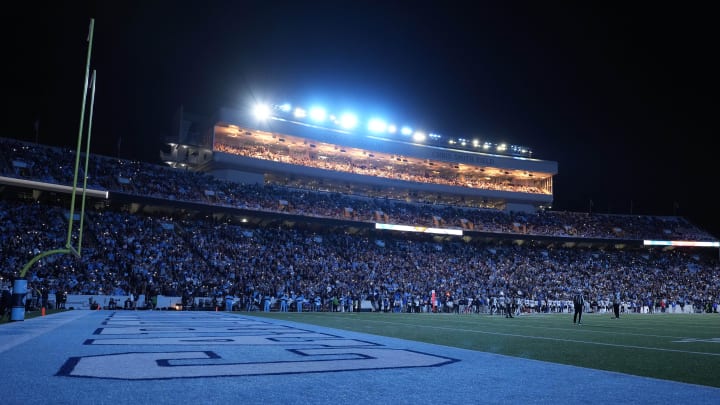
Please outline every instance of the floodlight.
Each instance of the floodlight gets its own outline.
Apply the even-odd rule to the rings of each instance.
[[[269,107],[267,105],[263,104],[259,104],[255,106],[254,111],[256,118],[263,120],[267,119],[271,115],[271,111]]]
[[[408,136],[412,134],[413,132],[412,128],[411,128],[407,126],[403,126],[401,129],[401,134],[404,135]]]
[[[304,109],[300,108],[296,108],[294,111],[294,116],[297,118],[304,118],[307,116],[307,112]]]
[[[413,135],[413,140],[417,142],[421,142],[425,140],[426,138],[426,134],[420,131],[416,131]]]
[[[290,104],[288,103],[284,103],[286,104],[283,104],[278,107],[281,111],[286,112],[290,112],[292,108]]]
[[[344,128],[347,129],[352,129],[356,127],[358,123],[358,117],[351,113],[344,113],[341,117],[339,121],[339,125]]]
[[[387,125],[383,120],[379,119],[371,119],[368,124],[368,129],[372,132],[385,132],[387,127]]]
[[[326,110],[321,107],[313,107],[312,109],[311,107],[309,114],[311,119],[315,121],[320,122],[324,121],[326,119],[327,115]]]
[[[388,124],[387,131],[388,133],[395,134],[397,132],[397,128],[396,125],[392,124],[390,124],[389,126]]]

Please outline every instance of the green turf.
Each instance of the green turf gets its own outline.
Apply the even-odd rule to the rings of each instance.
[[[380,313],[336,313],[318,312],[290,313],[238,312],[244,314],[293,321],[347,330],[526,358],[709,386],[720,387],[720,314],[624,314],[617,320],[606,314],[583,314],[583,325],[573,325],[571,314],[532,314],[509,319],[499,316],[479,315]]]

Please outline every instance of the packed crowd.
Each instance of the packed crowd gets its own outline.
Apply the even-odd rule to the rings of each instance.
[[[465,187],[539,194],[550,194],[550,190],[544,190],[536,186],[524,184],[512,184],[507,179],[492,181],[485,180],[485,177],[474,177],[467,175],[444,175],[439,172],[431,174],[428,170],[422,169],[413,170],[405,165],[391,166],[392,170],[388,170],[388,166],[381,166],[368,162],[355,162],[349,156],[335,155],[329,155],[322,158],[312,156],[308,154],[300,155],[294,155],[286,151],[274,150],[263,145],[249,143],[234,145],[218,142],[214,144],[216,150],[243,156],[295,165],[299,165],[368,176],[389,178],[414,182],[440,184],[458,187]],[[407,161],[401,157],[397,157],[402,160]]]
[[[296,300],[301,297],[324,311],[370,298],[379,310],[412,310],[428,304],[434,290],[441,308],[461,307],[491,312],[493,301],[502,293],[532,304],[538,310],[559,310],[557,302],[568,302],[576,289],[585,291],[590,302],[605,302],[620,290],[628,308],[692,305],[704,308],[716,308],[720,291],[720,268],[716,252],[687,249],[666,250],[661,248],[628,249],[576,247],[527,241],[521,244],[497,240],[468,242],[463,239],[438,241],[423,237],[321,232],[298,227],[265,228],[215,221],[212,216],[197,215],[153,216],[94,206],[86,212],[82,256],[57,254],[43,258],[32,267],[27,276],[32,290],[57,294],[181,296],[190,304],[198,297],[221,300],[230,294],[242,302]],[[169,206],[180,200],[266,211],[283,211],[277,200],[284,199],[296,214],[347,219],[347,206],[356,214],[381,210],[402,224],[419,224],[425,218],[443,214],[444,218],[469,217],[493,232],[518,232],[516,223],[529,224],[533,231],[562,238],[572,228],[578,236],[617,237],[616,227],[639,238],[658,237],[708,238],[701,230],[679,218],[560,213],[515,214],[468,208],[442,207],[265,186],[223,182],[206,175],[142,163],[94,156],[91,160],[89,187],[166,199]],[[1,199],[0,204],[0,288],[7,289],[25,264],[42,252],[63,247],[67,236],[67,207],[34,200]],[[0,166],[3,175],[68,184],[75,162],[67,151],[3,139]]]
[[[207,174],[183,170],[142,162],[92,155],[88,169],[88,188],[92,188],[142,196],[272,212],[371,222],[377,222],[379,213],[384,221],[404,225],[468,228],[476,231],[560,237],[605,238],[609,239],[712,240],[718,239],[681,217],[671,216],[627,215],[576,212],[540,211],[534,213],[510,212],[466,206],[416,203],[403,199],[351,195],[272,185],[244,185],[215,178]],[[20,178],[58,184],[72,185],[76,155],[74,151],[0,138],[0,176]]]
[[[502,292],[538,303],[537,308],[548,307],[550,301],[565,301],[580,287],[595,301],[607,300],[616,291],[622,291],[624,301],[634,308],[654,304],[688,303],[697,306],[716,305],[720,291],[720,268],[716,255],[696,251],[649,249],[608,250],[491,242],[437,241],[379,235],[361,235],[321,233],[295,228],[253,228],[200,217],[179,218],[159,217],[107,210],[87,211],[82,256],[56,255],[43,258],[29,270],[28,279],[33,289],[53,293],[109,295],[183,296],[189,304],[196,296],[219,299],[228,295],[240,297],[242,301],[268,296],[275,302],[283,296],[302,296],[311,302],[318,296],[324,309],[336,300],[377,298],[378,303],[386,301],[405,309],[410,301],[426,303],[434,289],[444,302],[472,302],[485,307]],[[0,204],[0,276],[6,287],[24,265],[39,253],[63,246],[67,227],[66,209],[39,203],[3,200]],[[396,304],[395,294],[400,296],[402,305]]]

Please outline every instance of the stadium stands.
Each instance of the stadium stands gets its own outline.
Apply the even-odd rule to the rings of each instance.
[[[91,155],[87,186],[111,192],[108,201],[94,200],[86,212],[83,256],[59,255],[42,259],[28,272],[29,288],[37,297],[43,289],[53,294],[183,296],[184,308],[193,308],[198,298],[223,300],[226,295],[236,296],[241,309],[258,294],[270,296],[274,301],[284,294],[304,296],[309,303],[319,296],[322,310],[352,310],[354,301],[371,299],[381,311],[384,302],[403,311],[428,310],[431,290],[442,292],[441,311],[451,300],[468,313],[490,313],[492,298],[502,291],[511,292],[526,311],[563,311],[572,291],[583,287],[589,300],[601,309],[615,290],[622,290],[626,311],[679,311],[686,312],[716,307],[720,290],[719,267],[716,249],[643,247],[637,242],[647,239],[717,240],[683,218],[542,211],[535,213],[514,213],[473,207],[415,203],[370,196],[365,197],[275,185],[241,184],[215,179],[210,175],[146,163]],[[67,232],[68,198],[59,193],[4,186],[0,203],[0,248],[0,287],[8,287],[23,265],[40,252],[61,247]],[[68,185],[72,183],[73,151],[7,139],[0,139],[0,176]],[[467,237],[434,237],[430,235],[375,231],[369,226],[379,219],[390,223],[463,229]]]

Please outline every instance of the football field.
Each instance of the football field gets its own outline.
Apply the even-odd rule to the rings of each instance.
[[[720,387],[720,314],[622,314],[618,320],[607,314],[584,313],[582,325],[573,325],[572,314],[537,314],[523,315],[510,319],[500,316],[469,314],[419,314],[371,312],[351,313],[306,312],[300,313],[274,313],[252,312],[252,315],[290,320],[341,329],[531,359],[716,387]]]
[[[569,403],[600,404],[616,403],[717,405],[720,401],[718,382],[718,315],[628,315],[615,320],[606,315],[585,314],[582,326],[573,325],[571,315],[528,315],[509,319],[484,315],[306,312],[302,313],[144,310],[69,310],[0,325],[0,378],[7,385],[2,397],[6,404],[189,404],[258,402],[267,404],[412,403],[431,401],[498,404],[516,403],[531,404]]]

